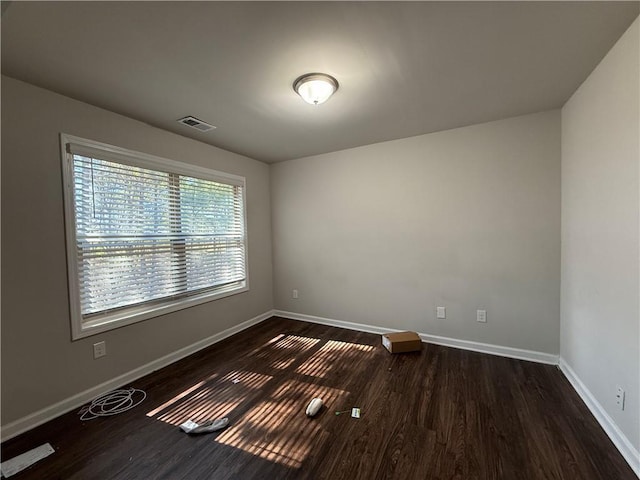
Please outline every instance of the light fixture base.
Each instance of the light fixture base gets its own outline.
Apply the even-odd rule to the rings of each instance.
[[[336,92],[339,87],[338,81],[333,77],[327,74],[319,73],[308,73],[299,77],[294,81],[293,86],[294,91],[299,95],[308,103],[314,105],[318,105],[325,102],[332,95]]]

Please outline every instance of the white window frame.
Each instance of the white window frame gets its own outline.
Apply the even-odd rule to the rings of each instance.
[[[176,161],[70,135],[61,132],[60,140],[63,180],[65,225],[69,295],[72,341],[169,313],[244,292],[249,291],[247,212],[246,197],[246,181],[244,177]],[[178,299],[172,298],[148,304],[139,305],[91,316],[89,320],[83,320],[81,309],[79,279],[78,275],[79,269],[76,253],[76,222],[74,202],[74,191],[73,154],[69,153],[69,144],[93,154],[100,159],[138,167],[184,175],[224,183],[231,183],[242,186],[245,248],[245,280],[233,285]]]

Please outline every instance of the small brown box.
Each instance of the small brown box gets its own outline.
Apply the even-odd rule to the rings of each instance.
[[[402,332],[383,334],[382,337],[382,345],[391,353],[400,353],[417,351],[421,350],[422,343],[420,338],[417,333],[408,331],[406,332]]]

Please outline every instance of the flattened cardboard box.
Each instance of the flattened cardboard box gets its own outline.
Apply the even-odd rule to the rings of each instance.
[[[382,345],[391,353],[400,353],[417,351],[421,350],[422,343],[420,338],[416,332],[406,331],[408,332],[402,332],[383,334],[382,337]]]

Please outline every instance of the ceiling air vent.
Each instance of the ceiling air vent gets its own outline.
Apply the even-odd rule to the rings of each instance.
[[[203,132],[206,132],[215,129],[216,127],[200,120],[192,116],[187,116],[176,121],[180,123]]]

